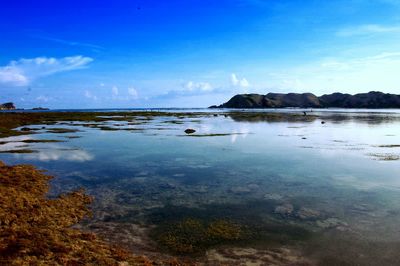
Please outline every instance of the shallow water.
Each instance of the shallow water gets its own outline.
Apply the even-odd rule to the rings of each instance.
[[[104,130],[88,127],[81,123],[51,125],[33,135],[8,138],[0,141],[15,141],[0,145],[0,151],[30,148],[37,153],[21,154],[0,153],[0,159],[10,164],[30,163],[47,170],[56,177],[52,183],[52,195],[84,186],[96,200],[93,205],[94,217],[82,224],[83,228],[99,232],[105,237],[130,247],[154,253],[159,251],[176,255],[183,255],[160,240],[163,233],[186,219],[196,219],[205,225],[218,220],[229,221],[240,227],[245,236],[228,241],[202,242],[189,256],[203,260],[207,250],[223,247],[251,247],[259,250],[284,247],[296,250],[312,261],[325,265],[377,265],[397,265],[400,248],[400,175],[400,112],[366,112],[314,111],[311,116],[299,117],[295,119],[266,117],[256,112],[251,113],[229,112],[215,116],[209,113],[187,115],[180,109],[176,117],[160,116],[149,119],[138,117],[132,121],[109,121],[104,124],[116,130]],[[53,139],[65,141],[54,143],[21,143],[27,139]],[[78,132],[60,133],[48,133],[52,127],[78,129]],[[185,128],[193,128],[197,132],[192,135],[184,134]]]

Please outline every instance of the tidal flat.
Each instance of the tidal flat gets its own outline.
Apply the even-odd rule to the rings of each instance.
[[[189,264],[220,265],[269,265],[400,265],[400,232],[398,228],[400,217],[399,169],[400,165],[400,112],[328,110],[314,110],[306,115],[300,110],[243,111],[233,110],[190,110],[136,111],[0,113],[0,159],[8,165],[29,164],[46,171],[54,177],[50,182],[50,198],[82,188],[94,199],[90,206],[93,215],[81,221],[75,228],[96,234],[110,243],[119,245],[135,254],[140,254],[155,260],[177,259]],[[194,129],[193,134],[185,134],[185,129]]]

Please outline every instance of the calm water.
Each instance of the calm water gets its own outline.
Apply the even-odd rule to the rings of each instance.
[[[364,112],[314,111],[319,117],[311,119],[272,119],[258,115],[242,116],[237,114],[219,115],[201,114],[187,117],[181,109],[181,118],[160,116],[150,120],[138,117],[133,121],[107,121],[107,125],[120,130],[108,131],[76,125],[51,125],[37,134],[7,139],[15,141],[23,139],[58,139],[66,142],[29,144],[29,148],[37,149],[38,153],[24,154],[0,154],[0,159],[10,164],[30,163],[47,170],[56,177],[52,183],[52,193],[56,194],[80,187],[86,188],[88,193],[95,196],[93,219],[83,224],[84,228],[98,232],[105,237],[130,247],[149,252],[166,251],[154,243],[151,236],[155,228],[186,218],[211,219],[229,219],[249,229],[253,227],[266,237],[237,244],[259,250],[275,247],[286,247],[297,250],[304,256],[323,264],[341,265],[345,262],[351,265],[397,265],[400,248],[400,139],[400,111],[366,113]],[[79,129],[79,132],[58,134],[46,132],[50,127]],[[0,150],[10,150],[26,144],[19,142],[0,145]],[[304,229],[308,236],[303,238],[290,230]],[[188,136],[183,132],[187,128],[196,129],[195,136]],[[234,242],[227,246],[236,246]]]

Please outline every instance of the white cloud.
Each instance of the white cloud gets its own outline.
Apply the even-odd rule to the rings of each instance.
[[[117,86],[113,86],[112,88],[112,92],[113,96],[118,96],[119,95],[119,91]]]
[[[29,59],[25,59],[25,58],[14,61],[11,61],[8,65],[0,67],[0,84],[5,84],[11,86],[22,86],[29,85],[33,81],[39,78],[51,75],[57,73],[79,69],[86,67],[93,59],[89,57],[77,56],[70,57],[58,58],[40,57]]]
[[[90,91],[86,90],[85,90],[84,94],[86,98],[93,100],[97,100],[98,99],[97,96],[93,95]]]
[[[52,98],[50,97],[49,97],[41,95],[41,96],[36,97],[37,102],[38,101],[47,102]]]
[[[386,33],[400,33],[400,25],[387,26],[383,25],[373,24],[368,24],[364,25],[360,25],[352,27],[345,28],[338,31],[336,34],[341,37],[345,37],[363,35],[379,34]]]
[[[354,58],[330,58],[324,59],[307,64],[285,69],[279,72],[276,71],[269,73],[267,87],[273,90],[288,92],[290,91],[299,92],[309,91],[317,94],[330,93],[337,91],[341,92],[354,93],[367,92],[373,90],[377,90],[390,93],[399,93],[400,76],[398,74],[398,69],[400,69],[400,52],[385,52],[378,54],[369,56]]]
[[[214,89],[210,83],[206,82],[196,82],[190,81],[185,84],[184,84],[183,88],[186,90],[191,91],[211,91]]]
[[[250,85],[246,78],[241,78],[243,79],[238,78],[236,74],[234,73],[232,73],[231,76],[231,85],[235,87],[248,88]]]
[[[131,99],[136,99],[134,100],[138,99],[138,93],[136,89],[131,87],[132,88],[128,88],[128,95],[129,95]]]

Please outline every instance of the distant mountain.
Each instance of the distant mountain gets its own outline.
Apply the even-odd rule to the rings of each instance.
[[[0,110],[12,110],[16,109],[13,103],[11,102],[8,103],[0,104]]]
[[[239,94],[234,96],[227,102],[218,106],[212,106],[209,108],[284,108],[288,107],[311,108],[327,108],[331,107],[342,108],[400,108],[400,95],[388,94],[372,91],[372,92],[356,94],[354,95],[338,93],[328,94],[318,97],[311,93],[304,93],[300,94],[296,93],[290,93],[286,94],[280,93],[269,93],[265,95],[255,94]]]

